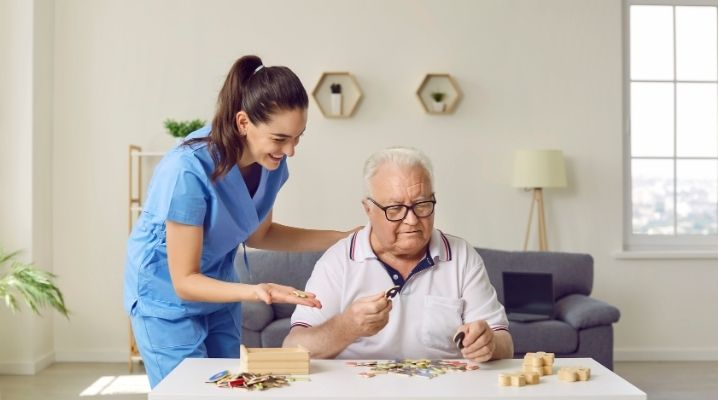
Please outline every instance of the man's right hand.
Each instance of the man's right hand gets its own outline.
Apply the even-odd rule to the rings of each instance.
[[[375,295],[359,298],[346,309],[343,314],[352,331],[357,335],[361,337],[373,336],[386,326],[392,306],[392,302],[385,297],[385,293],[382,292]]]

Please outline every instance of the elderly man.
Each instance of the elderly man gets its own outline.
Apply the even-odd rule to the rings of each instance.
[[[314,358],[388,359],[403,358],[464,358],[479,362],[513,357],[513,345],[505,313],[490,282],[481,257],[466,241],[433,228],[436,199],[433,189],[431,164],[427,157],[417,150],[408,148],[391,148],[376,153],[367,160],[364,170],[366,197],[361,202],[370,222],[365,228],[330,247],[317,263],[306,288],[322,300],[323,308],[297,307],[292,317],[292,327],[284,342],[285,347],[300,345],[308,348]],[[399,293],[392,299],[386,290],[396,286]]]

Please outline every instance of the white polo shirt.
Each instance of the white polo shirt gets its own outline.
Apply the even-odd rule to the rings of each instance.
[[[505,312],[488,277],[483,261],[474,248],[461,238],[444,234],[434,228],[427,255],[404,281],[400,274],[379,260],[371,248],[369,237],[371,228],[368,224],[364,229],[336,243],[319,259],[306,286],[306,290],[315,293],[323,306],[322,310],[298,305],[291,319],[292,326],[318,326],[348,308],[356,299],[377,294],[397,285],[402,286],[400,293],[394,298],[388,324],[374,336],[360,338],[345,349],[337,358],[350,359],[371,359],[426,358],[430,359],[463,358],[452,339],[460,324],[485,319],[493,330],[507,330],[508,324]]]

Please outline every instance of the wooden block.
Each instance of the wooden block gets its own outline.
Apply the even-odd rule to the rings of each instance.
[[[520,387],[521,386],[525,386],[526,384],[526,380],[524,375],[522,374],[516,374],[512,376],[511,377],[511,385],[514,386]]]
[[[542,351],[542,357],[544,360],[544,365],[554,365],[555,355],[554,353],[543,353]]]
[[[547,366],[552,366],[554,362],[555,357],[554,353],[537,352],[535,353],[526,353],[524,357],[523,365],[528,365],[536,367]]]
[[[511,377],[509,374],[501,373],[498,378],[499,386],[510,386],[511,384]]]
[[[561,367],[558,372],[558,379],[569,382],[586,381],[590,379],[590,368],[580,367]]]
[[[553,371],[552,370],[552,365],[546,365],[542,367],[542,375],[552,375]]]
[[[247,348],[241,344],[240,353],[240,366],[243,372],[259,373],[286,374],[300,374],[305,375],[309,374],[309,352],[305,349],[301,347],[293,348]]]
[[[518,370],[517,372],[503,373],[499,374],[498,380],[499,386],[512,386],[519,387],[524,386],[528,384],[536,384],[539,382],[539,378],[538,374],[532,373],[527,374]]]
[[[544,374],[544,367],[536,367],[528,365],[524,365],[523,368],[523,372],[526,373],[535,373],[539,375],[539,376],[543,376]]]
[[[573,382],[577,380],[577,378],[578,378],[576,373],[570,370],[565,368],[561,368],[558,372],[558,378],[563,381],[569,382]]]
[[[526,379],[526,383],[529,384],[538,384],[539,382],[540,376],[538,373],[530,372],[525,372],[524,375]]]
[[[582,381],[586,381],[590,379],[590,368],[578,368],[578,372],[577,370],[579,380]]]
[[[543,358],[537,356],[529,358],[530,365],[536,367],[540,367],[544,365],[544,361]]]

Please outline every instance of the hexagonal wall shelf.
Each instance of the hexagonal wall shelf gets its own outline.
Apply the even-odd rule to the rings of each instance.
[[[353,115],[363,95],[362,91],[354,77],[349,72],[323,72],[312,93],[313,96],[320,110],[325,117],[330,118],[347,118]]]
[[[422,106],[427,113],[432,114],[440,115],[453,113],[458,103],[462,96],[460,89],[457,83],[449,74],[435,73],[430,73],[425,76],[416,92],[418,98]]]

